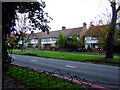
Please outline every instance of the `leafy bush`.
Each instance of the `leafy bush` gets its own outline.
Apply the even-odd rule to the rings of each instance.
[[[64,37],[62,33],[59,33],[58,38],[58,47],[60,48],[64,48],[65,46],[65,42],[67,38],[68,37]]]
[[[77,34],[73,34],[73,36],[71,37],[64,37],[62,33],[59,33],[58,40],[58,47],[63,49],[64,48],[69,50],[70,51],[76,50],[82,47],[83,47],[83,45],[82,41],[81,41],[77,39],[78,37],[78,35]]]
[[[32,48],[32,46],[30,42],[29,42],[27,47],[30,48]]]
[[[55,47],[53,46],[51,46],[49,48],[51,52]]]
[[[107,43],[102,43],[101,46],[102,49],[105,50],[106,50],[107,45],[105,44]]]
[[[85,48],[80,48],[76,51],[79,52],[87,52],[87,49]]]

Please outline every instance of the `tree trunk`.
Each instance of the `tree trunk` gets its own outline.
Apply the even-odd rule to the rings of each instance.
[[[22,42],[21,51],[23,51],[24,42],[23,31],[22,29]]]
[[[113,52],[114,38],[115,30],[117,17],[116,7],[116,3],[114,2],[111,3],[112,9],[112,19],[111,24],[109,29],[109,33],[108,34],[106,43],[107,43],[106,53],[106,57],[104,58],[113,58]]]

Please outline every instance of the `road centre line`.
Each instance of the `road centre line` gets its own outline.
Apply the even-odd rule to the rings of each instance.
[[[66,67],[71,68],[76,68],[78,67],[67,65],[65,65]]]
[[[38,61],[36,60],[30,60],[33,61]]]

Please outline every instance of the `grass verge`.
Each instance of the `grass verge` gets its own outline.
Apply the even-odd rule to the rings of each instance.
[[[119,64],[120,62],[120,57],[114,57],[114,59],[105,59],[105,56],[97,56],[93,55],[95,56],[91,55],[81,55],[69,53],[54,52],[50,51],[44,51],[33,50],[29,51],[13,51],[14,54],[18,54],[33,55],[40,56],[41,57],[52,58],[64,60],[76,61],[83,62],[95,63],[98,64],[99,63],[100,64],[104,64],[116,66],[120,66]]]
[[[96,55],[106,55],[104,53],[100,53],[88,52],[70,52],[64,51],[64,53],[70,53],[79,54],[83,54]],[[120,56],[120,53],[115,53],[112,55],[116,56]]]
[[[59,77],[52,76],[48,74],[36,71],[23,67],[19,67],[15,65],[10,65],[8,70],[10,70],[6,73],[8,77],[9,76],[13,78],[12,79],[23,85],[27,88],[74,88],[72,89],[77,88],[79,88],[83,90],[84,90],[82,86],[78,84],[71,82],[70,81],[58,78]]]

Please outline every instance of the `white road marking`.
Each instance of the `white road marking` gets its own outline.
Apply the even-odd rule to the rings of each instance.
[[[76,68],[78,67],[67,65],[65,65],[66,67],[71,68]]]
[[[13,57],[11,58],[17,58],[15,57],[11,56]]]
[[[38,61],[36,60],[30,60],[33,61]]]

